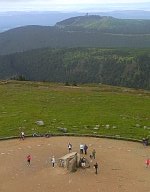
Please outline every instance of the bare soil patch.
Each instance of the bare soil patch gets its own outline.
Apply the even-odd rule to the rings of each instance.
[[[73,192],[126,192],[150,192],[150,184],[149,180],[150,176],[150,167],[146,169],[145,162],[146,158],[150,156],[150,147],[145,147],[139,143],[107,139],[75,137],[53,137],[49,138],[27,138],[23,141],[17,140],[0,141],[0,192],[19,192],[17,191],[25,192]],[[70,141],[74,151],[79,152],[79,147],[80,143],[87,144],[89,148],[88,151],[87,158],[89,158],[90,153],[95,147],[96,151],[96,159],[91,162],[91,167],[87,169],[78,169],[77,172],[71,173],[64,169],[57,166],[53,169],[50,160],[50,158],[54,155],[56,159],[68,153],[68,149],[67,146]],[[29,153],[32,156],[31,165],[27,167],[26,157]],[[96,176],[93,166],[96,161],[98,162],[99,166],[98,174]]]

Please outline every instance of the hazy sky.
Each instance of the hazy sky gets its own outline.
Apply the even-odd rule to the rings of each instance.
[[[136,6],[139,9],[143,9],[141,10],[148,9],[148,7],[144,7],[143,3],[146,2],[150,3],[150,0],[0,0],[0,11],[24,11],[22,10],[29,11],[33,10],[42,11],[76,11],[89,10],[91,7],[91,12],[93,8],[94,9],[98,10],[99,9],[106,9],[111,10],[132,9],[137,9]]]

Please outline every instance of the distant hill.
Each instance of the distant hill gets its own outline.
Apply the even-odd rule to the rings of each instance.
[[[110,47],[115,48],[119,47],[138,48],[143,48],[150,47],[150,20],[138,20],[118,19],[110,17],[92,15],[94,16],[85,15],[87,16],[83,16],[73,17],[57,23],[54,27],[38,26],[28,26],[16,28],[2,33],[0,33],[0,55],[3,55],[17,52],[21,52],[33,49],[50,47],[51,48],[59,48],[66,47],[70,48],[75,47],[101,47],[106,48]]]
[[[34,11],[22,12],[24,11],[13,12],[9,11],[11,12],[0,12],[0,32],[3,32],[13,28],[20,27],[28,25],[34,25],[49,26],[53,26],[58,22],[62,21],[62,20],[77,16],[83,16],[85,15],[87,11],[77,12],[68,12],[48,11],[43,11],[45,12],[39,11]],[[88,14],[91,15],[109,16],[121,19],[150,19],[150,11],[136,10],[131,10],[111,11],[106,11],[104,12],[100,11],[92,12],[93,9],[90,10],[92,11],[88,11]],[[149,5],[146,6],[149,7]]]
[[[49,12],[47,11],[43,12],[37,11],[24,12],[19,11],[21,12],[0,12],[0,32],[3,32],[8,30],[11,29],[24,26],[31,25],[51,26],[53,26],[59,21],[72,17],[85,15],[85,13],[72,12],[66,13],[53,11]]]
[[[80,31],[84,29],[90,31],[99,31],[104,33],[123,34],[150,34],[150,20],[144,20],[124,19],[119,19],[111,17],[106,16],[92,15],[85,15],[87,16],[83,16],[73,17],[57,23],[56,26],[67,30],[76,31]]]
[[[0,56],[0,79],[12,79],[41,81],[62,82],[68,82],[68,84],[77,83],[100,83],[112,85],[131,87],[138,88],[146,89],[150,89],[150,49],[111,49],[89,48],[71,48],[69,49],[42,49],[34,50],[26,52],[13,54],[12,55]]]

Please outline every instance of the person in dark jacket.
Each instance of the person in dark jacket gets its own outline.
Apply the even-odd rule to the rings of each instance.
[[[30,165],[31,159],[31,155],[28,155],[27,157],[27,161],[28,165]]]
[[[87,152],[88,147],[85,143],[84,148],[84,152],[86,156]]]
[[[99,173],[98,172],[98,164],[97,161],[94,165],[95,170],[95,174]]]

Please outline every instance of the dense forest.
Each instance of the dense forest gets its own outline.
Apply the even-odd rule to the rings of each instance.
[[[150,49],[112,49],[90,48],[70,48],[56,49],[49,48],[45,49],[39,49],[21,53],[12,54],[10,55],[0,56],[0,79],[15,79],[24,80],[41,81],[62,82],[70,84],[73,83],[100,83],[121,86],[146,89],[150,89]]]
[[[21,27],[4,32],[0,34],[0,55],[4,55],[17,52],[21,52],[41,48],[65,48],[86,47],[117,48],[150,48],[150,20],[145,20],[123,19],[115,19],[117,18],[103,16],[103,17],[96,15],[90,16],[82,16],[70,18],[63,21],[59,22],[54,26],[27,26]]]

